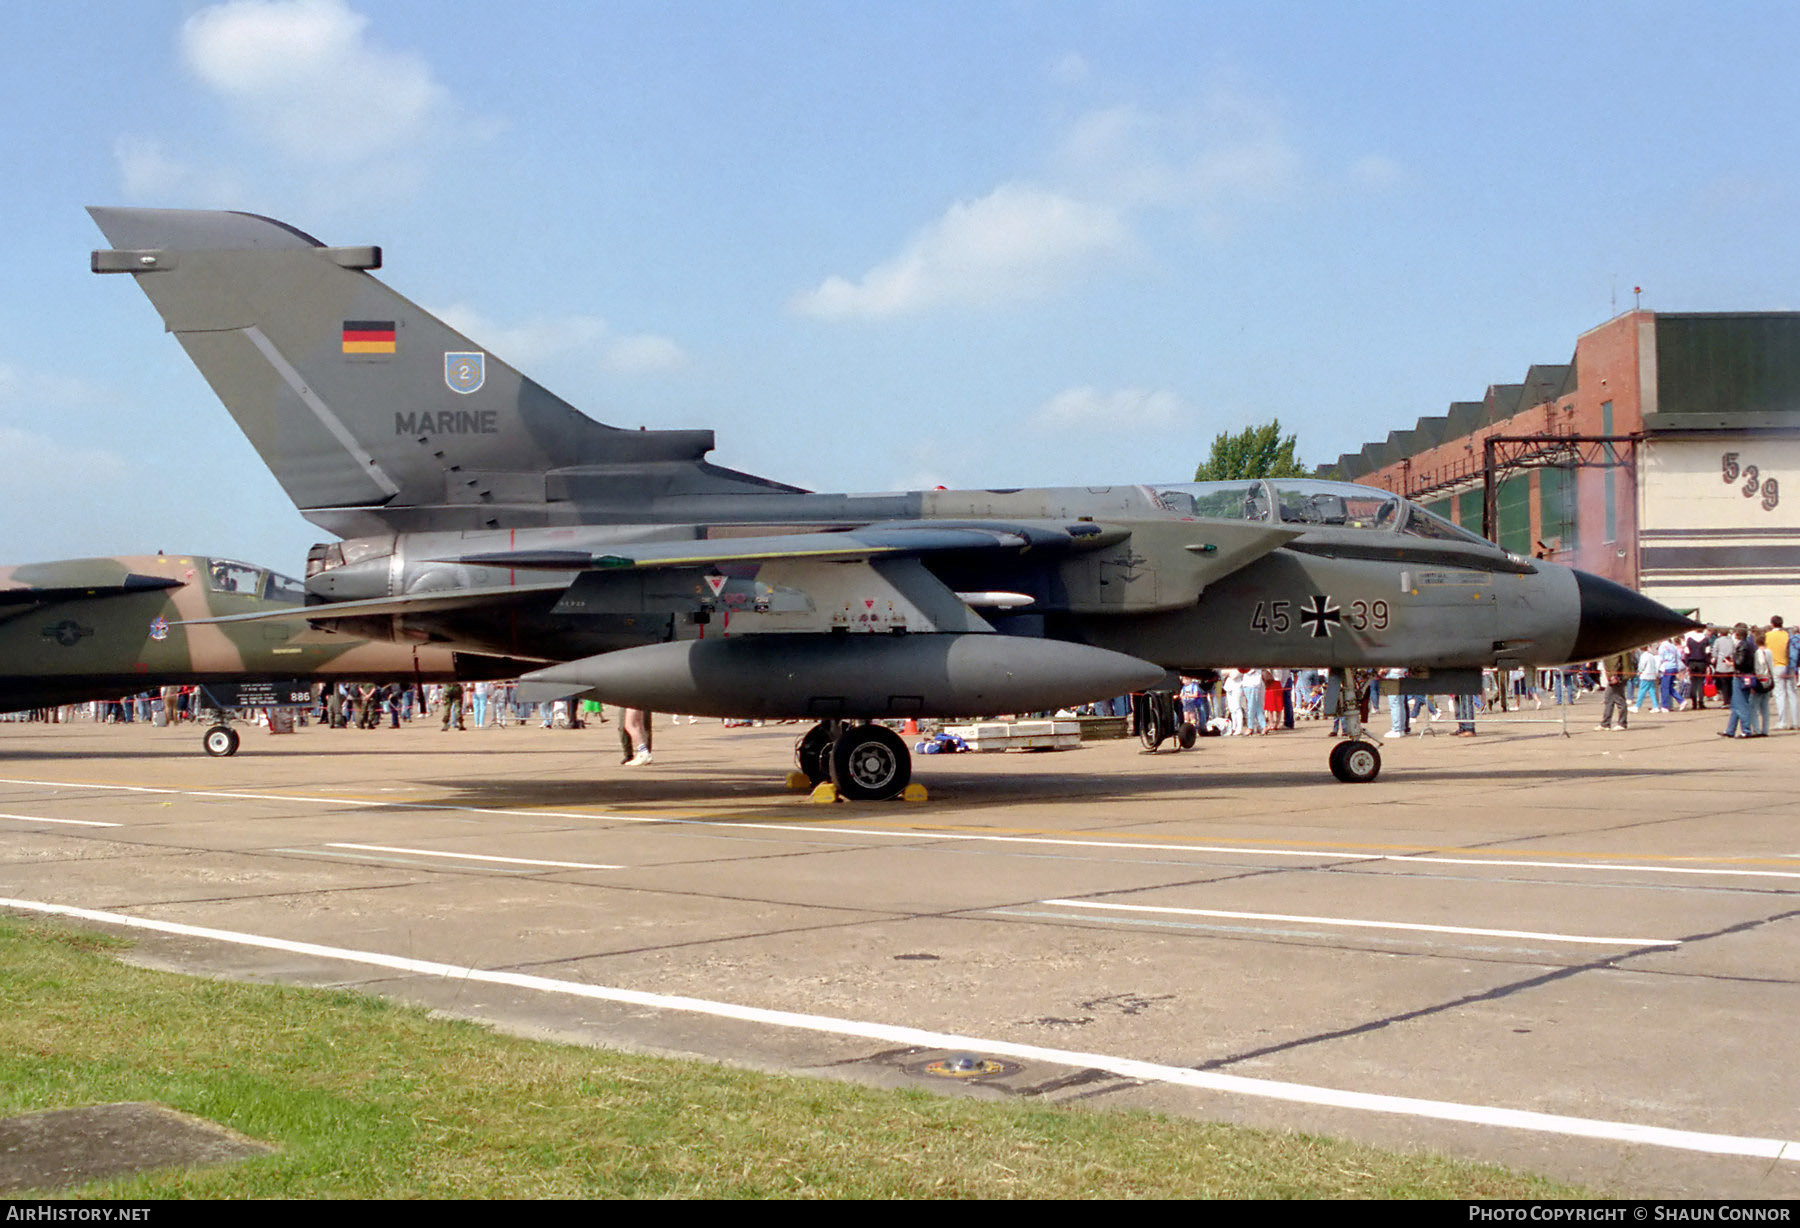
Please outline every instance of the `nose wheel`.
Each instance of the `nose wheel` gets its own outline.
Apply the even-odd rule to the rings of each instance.
[[[236,753],[241,741],[236,730],[224,724],[209,727],[203,735],[203,749],[207,755],[215,757],[227,757]]]
[[[1345,783],[1368,783],[1376,779],[1380,772],[1381,760],[1379,746],[1363,737],[1363,721],[1366,716],[1367,691],[1358,681],[1356,671],[1347,667],[1333,670],[1335,697],[1333,713],[1349,738],[1335,745],[1330,752],[1328,763],[1334,778]]]
[[[1371,783],[1379,775],[1381,764],[1379,749],[1374,743],[1358,740],[1348,740],[1339,743],[1330,751],[1329,762],[1330,770],[1336,779],[1345,783]]]

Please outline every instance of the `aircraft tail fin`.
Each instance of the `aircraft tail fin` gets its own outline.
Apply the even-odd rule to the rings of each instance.
[[[248,213],[99,207],[88,210],[113,247],[92,253],[93,272],[131,273],[303,515],[340,536],[430,528],[505,528],[576,522],[643,504],[658,495],[785,491],[795,489],[705,463],[715,439],[711,430],[622,431],[589,418],[370,274],[382,264],[379,247],[330,247],[284,223]]]

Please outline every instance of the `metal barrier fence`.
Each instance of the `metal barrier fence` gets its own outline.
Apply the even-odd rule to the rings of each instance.
[[[1583,682],[1592,675],[1586,668],[1563,667],[1525,671],[1523,679],[1515,679],[1512,674],[1486,676],[1494,685],[1483,689],[1471,718],[1458,718],[1454,713],[1455,696],[1436,695],[1400,696],[1403,703],[1422,700],[1418,714],[1408,716],[1407,736],[1434,736],[1448,726],[1451,730],[1464,721],[1477,727],[1555,725],[1560,736],[1569,737],[1569,713],[1576,703],[1587,699],[1596,711],[1603,700],[1603,688],[1583,690]],[[1379,726],[1382,710],[1372,704],[1369,723]],[[1450,711],[1445,711],[1436,701],[1451,700]],[[1516,680],[1524,683],[1523,693],[1513,693]],[[1390,693],[1380,696],[1384,705],[1391,701]],[[1436,711],[1437,716],[1426,716],[1427,707]],[[1379,736],[1391,736],[1391,729]]]

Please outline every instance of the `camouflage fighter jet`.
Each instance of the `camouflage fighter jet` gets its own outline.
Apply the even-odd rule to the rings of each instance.
[[[529,666],[451,651],[443,646],[370,640],[314,627],[297,615],[306,593],[297,580],[236,561],[198,556],[157,555],[83,559],[0,568],[0,712],[123,697],[166,685],[288,680],[428,681],[504,677]],[[208,753],[227,754],[236,749],[236,734],[223,726],[223,735],[209,729],[205,742]],[[219,625],[198,620],[244,614],[275,616],[264,621]]]
[[[304,515],[345,541],[314,547],[307,566],[312,621],[371,634],[414,633],[442,643],[560,662],[526,677],[542,695],[588,692],[627,705],[702,715],[816,719],[796,751],[802,771],[856,799],[897,796],[910,776],[908,749],[878,718],[978,715],[1052,708],[1162,685],[1169,671],[1228,666],[1327,666],[1345,680],[1353,668],[1411,667],[1434,694],[1477,689],[1482,668],[1582,661],[1689,626],[1688,619],[1603,578],[1512,555],[1384,490],[1304,481],[820,495],[708,463],[710,430],[620,430],[595,422],[376,279],[379,247],[330,247],[279,221],[242,213],[99,208],[89,211],[113,246],[92,255],[94,272],[131,274]],[[1381,761],[1346,702],[1352,736],[1330,752],[1339,780],[1373,780]]]

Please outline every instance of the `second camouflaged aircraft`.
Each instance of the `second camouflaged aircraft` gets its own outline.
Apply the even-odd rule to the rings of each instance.
[[[853,798],[895,797],[910,777],[908,749],[878,718],[980,715],[1051,708],[1159,685],[1168,671],[1231,666],[1406,667],[1431,673],[1433,691],[1469,691],[1483,667],[1557,664],[1618,651],[1689,625],[1687,619],[1616,584],[1554,564],[1520,559],[1385,491],[1344,484],[1290,481],[845,495],[812,493],[707,463],[711,431],[623,431],[593,421],[374,278],[378,247],[331,248],[282,222],[240,213],[99,208],[90,211],[114,247],[92,255],[95,272],[132,274],[304,515],[347,541],[314,547],[306,580],[314,621],[367,634],[407,635],[555,663],[526,676],[542,695],[587,692],[630,706],[702,715],[816,719],[798,750],[802,770]],[[1350,713],[1352,737],[1331,751],[1332,772],[1345,781],[1373,780],[1381,761]]]
[[[0,711],[15,711],[126,696],[169,685],[287,681],[437,681],[508,676],[518,666],[433,645],[400,644],[314,628],[301,614],[305,593],[297,580],[244,563],[198,556],[158,555],[79,559],[0,568]],[[223,725],[207,730],[204,743],[210,754],[231,754],[237,747],[236,733]],[[204,619],[245,614],[265,619],[252,625],[210,625]]]

